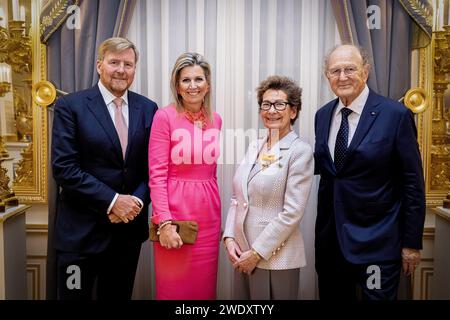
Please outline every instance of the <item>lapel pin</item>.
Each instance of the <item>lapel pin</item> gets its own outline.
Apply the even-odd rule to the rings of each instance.
[[[373,110],[371,113],[372,117],[373,116],[376,114]]]

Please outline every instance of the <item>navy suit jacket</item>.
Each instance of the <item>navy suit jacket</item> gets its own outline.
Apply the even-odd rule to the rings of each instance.
[[[52,167],[54,177],[59,187],[55,231],[55,249],[69,252],[96,253],[103,252],[113,240],[135,242],[144,242],[148,237],[148,208],[150,201],[148,185],[148,143],[153,118],[158,106],[151,100],[128,90],[129,118],[128,143],[125,160],[123,159],[120,142],[113,122],[97,85],[92,88],[61,97],[56,101],[52,135]],[[133,195],[143,200],[144,206],[137,218],[127,224],[112,224],[107,215],[107,210],[116,193]]]
[[[348,149],[348,154],[342,168],[337,172],[332,159],[328,145],[329,132],[333,113],[338,103],[338,99],[333,100],[318,110],[315,119],[315,172],[321,176],[318,195],[318,210],[316,224],[316,250],[331,250],[333,239],[337,238],[344,257],[351,263],[360,264],[398,259],[401,257],[401,248],[405,247],[421,249],[425,212],[424,182],[421,159],[417,141],[417,133],[412,112],[400,103],[378,95],[370,90],[367,102],[363,109],[357,128]]]

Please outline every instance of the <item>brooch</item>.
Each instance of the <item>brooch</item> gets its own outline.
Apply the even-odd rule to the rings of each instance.
[[[279,160],[283,157],[281,156],[277,158],[276,159],[274,154],[268,154],[264,153],[260,158],[260,162],[262,167],[262,170],[264,170],[270,166],[270,165]],[[281,168],[281,165],[278,166]]]

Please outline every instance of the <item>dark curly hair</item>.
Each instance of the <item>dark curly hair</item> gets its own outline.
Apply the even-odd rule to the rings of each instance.
[[[261,105],[263,98],[264,93],[268,90],[278,90],[283,91],[286,95],[290,106],[296,108],[296,115],[294,119],[291,119],[291,125],[294,124],[298,117],[301,109],[301,98],[302,90],[296,83],[296,82],[289,78],[284,76],[272,75],[266,79],[261,82],[256,90],[257,92],[257,96],[258,104]]]

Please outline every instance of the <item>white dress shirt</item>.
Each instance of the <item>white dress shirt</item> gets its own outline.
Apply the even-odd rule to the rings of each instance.
[[[116,107],[113,101],[116,97],[104,86],[99,79],[98,85],[100,92],[107,107],[109,113],[114,124],[115,118],[115,109]],[[121,97],[123,101],[122,106],[122,113],[124,117],[126,124],[128,128],[129,120],[128,95],[128,92],[127,89]],[[111,202],[109,208],[108,206],[107,214],[109,214],[117,199],[119,195],[117,192],[116,194]],[[142,200],[137,197],[133,196],[133,198],[139,202],[141,209],[143,206]]]
[[[332,159],[334,160],[334,152],[336,139],[341,123],[342,115],[341,110],[345,107],[353,111],[348,117],[349,128],[349,132],[347,146],[349,145],[353,137],[357,127],[361,115],[364,107],[367,101],[369,94],[369,90],[366,84],[364,89],[356,99],[349,105],[345,106],[340,99],[338,105],[335,109],[333,114],[329,133],[328,144]]]
[[[107,107],[113,123],[115,123],[115,115],[114,117],[116,105],[112,101],[117,97],[111,93],[102,83],[100,80],[98,83],[99,90]],[[122,113],[124,117],[126,124],[128,128],[129,120],[128,95],[128,91],[125,91],[125,92],[121,97],[123,101],[122,106]]]

